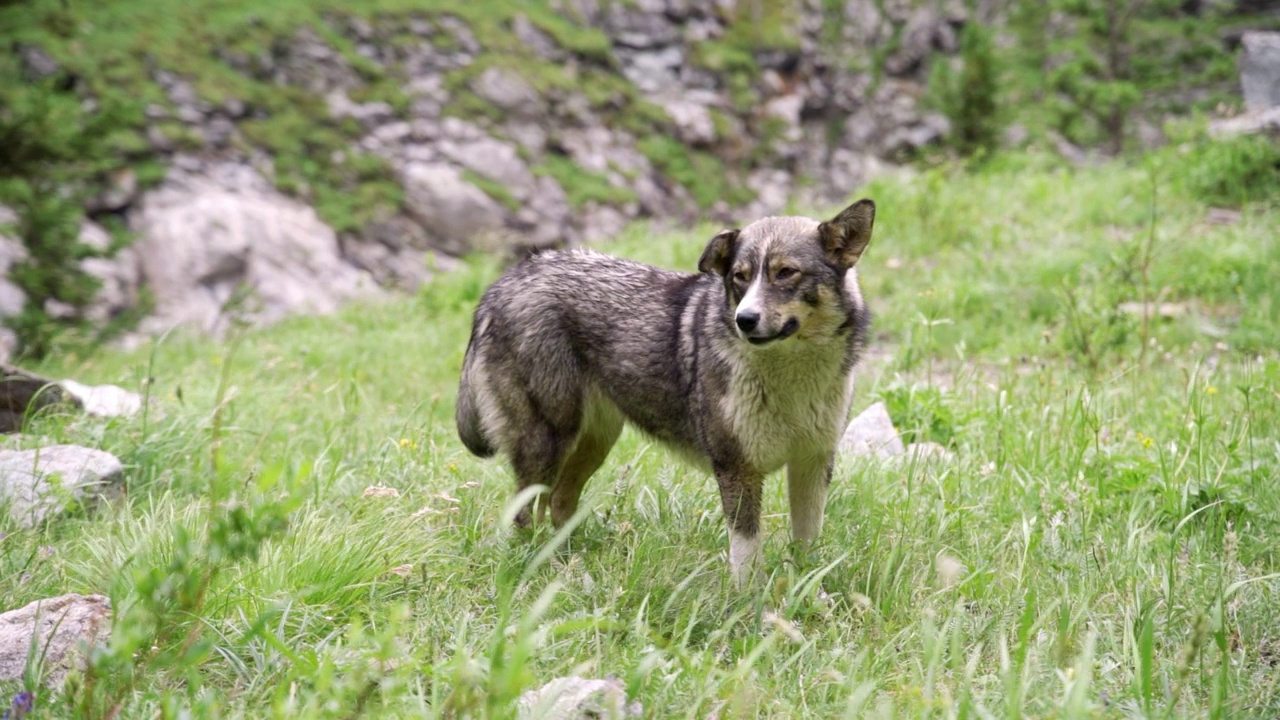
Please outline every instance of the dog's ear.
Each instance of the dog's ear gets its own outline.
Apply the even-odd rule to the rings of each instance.
[[[706,247],[698,263],[698,271],[704,273],[713,273],[723,276],[727,273],[730,261],[733,255],[734,244],[739,234],[739,230],[735,229],[719,231],[710,241]]]
[[[871,199],[863,199],[846,208],[832,219],[819,225],[818,232],[821,245],[828,259],[840,267],[846,269],[855,265],[866,247],[871,237],[875,213],[875,205]]]

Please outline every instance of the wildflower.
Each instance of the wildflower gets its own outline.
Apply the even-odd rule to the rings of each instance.
[[[1142,433],[1138,431],[1137,436],[1139,441],[1143,448],[1149,448],[1153,446],[1154,442],[1153,438]]]
[[[409,438],[401,438],[399,441],[399,448],[402,450],[416,450],[418,446],[417,442]]]
[[[399,497],[399,492],[395,488],[379,485],[374,485],[366,488],[363,493],[362,497],[367,498],[394,498]]]
[[[1217,391],[1216,387],[1210,385],[1205,388],[1205,393],[1208,395],[1216,395]]]
[[[942,586],[948,588],[953,586],[963,577],[967,570],[963,563],[957,559],[948,555],[944,554],[937,557],[935,563],[935,571]]]
[[[33,710],[35,698],[34,693],[23,691],[14,696],[10,708],[0,715],[0,720],[21,720]]]
[[[784,637],[792,643],[799,643],[803,642],[804,638],[802,634],[795,624],[785,618],[770,611],[765,611],[762,616],[763,622],[770,624]]]

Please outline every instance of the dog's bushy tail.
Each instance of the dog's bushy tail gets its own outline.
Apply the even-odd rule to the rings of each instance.
[[[482,458],[492,457],[495,453],[496,449],[484,429],[475,394],[480,390],[475,385],[474,366],[479,351],[476,330],[480,323],[480,317],[477,315],[472,334],[465,354],[455,412],[455,419],[459,437],[466,448],[473,454]]]

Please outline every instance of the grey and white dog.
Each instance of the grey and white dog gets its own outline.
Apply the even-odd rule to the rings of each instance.
[[[669,271],[584,250],[541,252],[512,267],[487,290],[478,304],[463,367],[455,416],[460,436],[471,453],[486,458],[500,450],[511,462],[519,490],[538,484],[549,488],[549,500],[521,510],[516,522],[527,526],[548,507],[557,527],[573,516],[586,481],[600,467],[627,421],[715,474],[729,528],[731,570],[739,581],[750,579],[761,553],[760,523],[764,476],[786,466],[793,538],[808,541],[819,536],[835,451],[851,401],[853,369],[866,342],[870,317],[859,288],[855,266],[872,236],[874,202],[863,199],[824,223],[802,217],[770,217],[714,235],[700,258],[697,274]]]

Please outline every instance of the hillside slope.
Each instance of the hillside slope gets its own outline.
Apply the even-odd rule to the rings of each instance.
[[[150,317],[145,332],[185,322],[211,331],[226,327],[228,310],[266,322],[297,311],[322,312],[382,288],[413,288],[467,252],[515,249],[608,238],[636,220],[734,222],[783,209],[839,201],[885,166],[937,151],[960,112],[939,91],[938,71],[954,64],[966,27],[989,27],[999,42],[999,122],[1023,121],[1032,143],[1044,138],[1054,112],[1075,141],[1088,140],[1088,124],[1061,113],[1069,87],[1046,96],[1052,64],[1026,53],[1079,58],[1085,79],[1092,70],[1066,31],[989,3],[775,0],[446,3],[438,0],[287,0],[273,3],[33,0],[0,4],[3,164],[0,197],[21,218],[0,264],[13,282],[2,287],[0,310],[34,353],[75,346],[66,326],[88,337]],[[1213,105],[1235,77],[1229,52],[1212,32],[1237,10],[1183,10],[1141,30],[1142,68],[1164,67],[1159,84],[1146,80],[1163,113]],[[42,254],[24,265],[20,243]],[[1050,33],[1046,47],[1028,27]],[[111,258],[79,263],[87,254]]]

